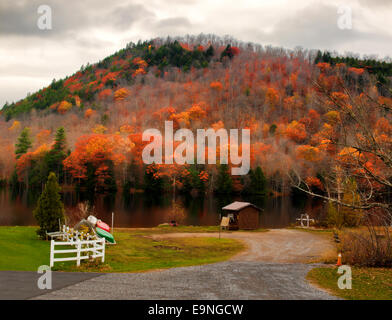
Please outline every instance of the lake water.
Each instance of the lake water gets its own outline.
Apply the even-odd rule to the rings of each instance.
[[[324,214],[324,202],[307,198],[281,197],[219,197],[211,195],[200,198],[185,197],[177,195],[175,201],[177,210],[182,212],[182,224],[189,225],[200,225],[205,226],[218,224],[222,207],[234,201],[248,201],[258,206],[264,210],[260,215],[260,227],[269,228],[278,228],[285,227],[294,222],[303,213],[309,213],[312,217],[317,219]],[[149,197],[142,193],[124,196],[119,192],[114,196],[99,196],[89,200],[94,204],[94,215],[111,225],[111,215],[113,211],[115,219],[114,223],[115,227],[153,227],[171,220],[173,212],[173,195],[169,194],[158,197]],[[35,207],[39,193],[31,191],[16,194],[7,188],[1,188],[0,193],[0,225],[37,225],[32,213]],[[66,211],[70,212],[76,209],[78,203],[86,200],[88,196],[82,193],[70,192],[63,192],[62,197]]]

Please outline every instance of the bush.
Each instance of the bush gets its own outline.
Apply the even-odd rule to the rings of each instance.
[[[346,232],[341,235],[341,249],[344,263],[351,265],[371,267],[392,267],[392,250],[391,227],[385,226],[375,226],[370,223],[366,229]]]

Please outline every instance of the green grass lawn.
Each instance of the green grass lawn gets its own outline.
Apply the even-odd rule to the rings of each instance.
[[[33,227],[0,227],[0,270],[36,271],[40,265],[49,265],[49,257],[50,243],[47,241],[39,241],[35,232],[37,228]]]
[[[56,263],[53,270],[70,271],[113,272],[133,272],[192,265],[197,265],[222,261],[227,259],[241,251],[244,247],[242,243],[233,239],[204,238],[180,238],[153,240],[149,235],[176,232],[216,232],[215,227],[161,227],[148,229],[127,229],[115,231],[116,245],[110,245],[106,246],[105,264],[83,261],[80,267],[76,267],[76,262]],[[36,271],[40,265],[49,265],[49,258],[50,242],[36,239],[36,227],[0,227],[0,270]]]
[[[308,280],[320,287],[328,290],[333,295],[347,299],[354,300],[392,300],[392,269],[382,268],[362,268],[352,267],[352,290],[347,289],[343,290],[338,288],[337,281],[341,275],[337,273],[337,267],[332,268],[324,267],[322,268],[315,268],[310,271],[307,276]]]

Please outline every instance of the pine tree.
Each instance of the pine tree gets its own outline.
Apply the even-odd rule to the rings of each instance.
[[[59,127],[57,131],[55,137],[55,141],[48,155],[48,162],[49,170],[56,172],[57,172],[57,176],[61,179],[63,172],[63,160],[67,157],[66,150],[66,136],[65,131],[63,127]]]
[[[249,191],[253,194],[264,195],[267,193],[267,181],[262,170],[260,166],[258,166],[254,172],[253,170],[250,174],[251,181],[250,184],[251,190]]]
[[[232,179],[228,171],[228,169],[229,169],[227,164],[221,164],[218,170],[217,183],[215,192],[221,194],[228,194],[232,193],[233,189],[233,184]]]
[[[59,127],[57,131],[55,137],[55,142],[52,148],[53,152],[57,153],[62,156],[66,156],[66,151],[65,153],[66,145],[66,137],[65,130],[63,127]]]
[[[22,130],[22,131],[18,139],[18,141],[15,145],[15,151],[16,159],[19,159],[23,154],[27,153],[28,149],[32,147],[32,142],[30,136],[30,129],[26,127]]]
[[[49,175],[48,180],[45,186],[44,190],[38,200],[37,205],[33,212],[34,217],[37,221],[40,228],[37,233],[43,240],[46,236],[46,232],[50,232],[57,231],[59,227],[59,219],[62,224],[64,220],[64,209],[59,192],[60,190],[55,173],[51,172]]]
[[[214,53],[214,49],[211,44],[206,51],[206,52],[207,59],[211,59],[209,58],[213,57]]]

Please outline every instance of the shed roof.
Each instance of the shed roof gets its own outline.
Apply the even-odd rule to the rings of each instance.
[[[222,210],[238,211],[249,206],[251,206],[261,211],[261,209],[254,205],[248,202],[242,202],[236,201],[222,208]]]

